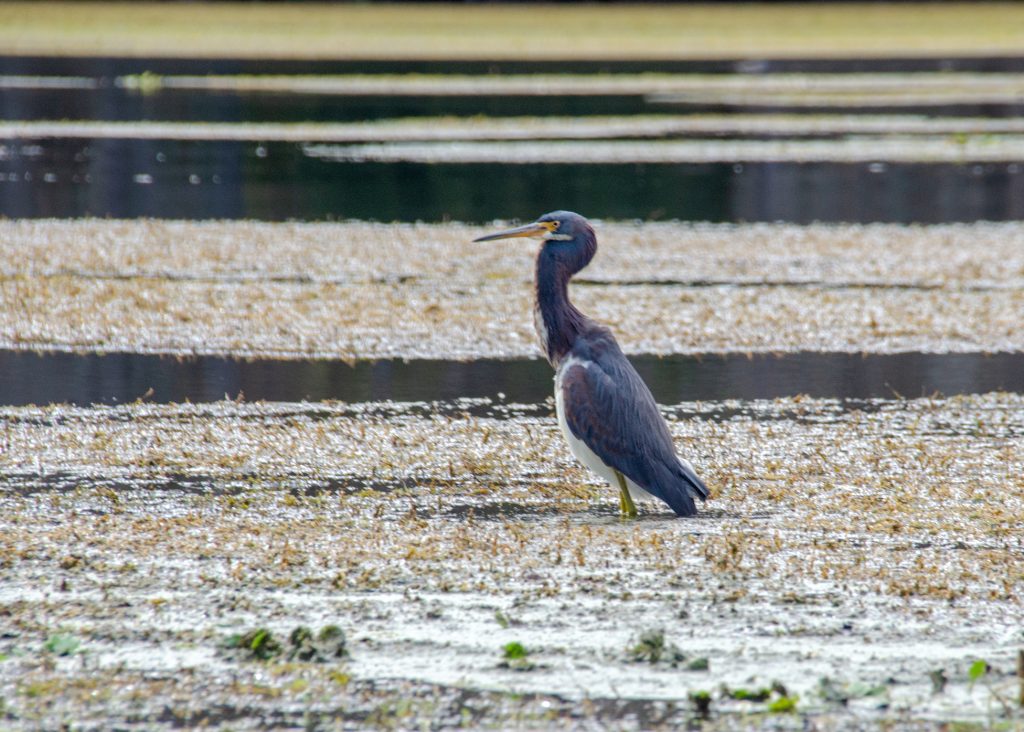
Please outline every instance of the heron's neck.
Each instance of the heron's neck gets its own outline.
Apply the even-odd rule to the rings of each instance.
[[[535,325],[542,347],[549,362],[556,367],[571,349],[584,324],[585,317],[568,299],[568,283],[575,270],[568,268],[549,252],[542,250],[537,258],[536,281]]]

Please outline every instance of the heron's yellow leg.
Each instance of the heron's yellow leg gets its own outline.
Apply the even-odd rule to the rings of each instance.
[[[622,473],[616,471],[615,474],[619,484],[620,490],[620,508],[621,514],[625,517],[633,518],[637,516],[638,512],[629,492],[625,478]]]

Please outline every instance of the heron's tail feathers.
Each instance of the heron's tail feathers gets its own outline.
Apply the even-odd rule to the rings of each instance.
[[[709,495],[708,489],[702,480],[698,477],[692,464],[683,458],[678,458],[680,465],[680,474],[688,484],[688,489],[689,493],[692,498],[698,498],[702,501],[706,501]]]
[[[692,516],[697,513],[696,499],[706,500],[708,493],[707,487],[697,476],[691,465],[680,459],[676,464],[668,464],[661,462],[652,465],[653,471],[651,475],[653,485],[646,490],[667,503],[678,516]]]

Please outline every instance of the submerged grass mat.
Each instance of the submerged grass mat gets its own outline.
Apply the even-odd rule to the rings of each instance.
[[[762,114],[713,115],[709,114],[683,115],[633,115],[635,116],[469,118],[459,117],[429,117],[346,123],[270,122],[227,123],[207,122],[37,121],[0,121],[0,139],[30,138],[34,140],[50,138],[273,141],[361,143],[442,141],[451,142],[510,140],[601,140],[688,137],[708,137],[700,142],[723,157],[726,147],[712,138],[721,135],[795,139],[846,135],[957,136],[963,156],[971,136],[984,136],[984,142],[992,144],[991,135],[1024,134],[1024,118],[926,117],[918,115]],[[844,152],[841,145],[837,157]]]
[[[652,718],[674,727],[705,714],[715,727],[852,729],[869,723],[925,728],[938,721],[1009,727],[1020,720],[1015,669],[1024,583],[1020,526],[1024,518],[1024,402],[1018,395],[879,401],[858,405],[803,398],[767,402],[683,404],[668,413],[676,444],[706,479],[713,496],[696,519],[680,520],[649,503],[635,522],[618,519],[614,492],[573,463],[552,416],[515,405],[459,402],[448,405],[245,403],[0,409],[0,608],[0,691],[8,724],[49,728],[70,717],[83,729],[133,722],[150,729],[201,723],[307,725],[313,719],[412,727],[478,722],[650,728]],[[345,656],[296,640],[295,629],[332,626],[346,633]]]
[[[532,320],[533,242],[474,244],[470,240],[494,228],[451,224],[296,224],[77,220],[0,222],[0,346],[7,348],[258,356],[360,358],[460,358],[536,356]],[[1020,223],[922,226],[618,224],[598,224],[599,253],[571,290],[582,310],[611,326],[627,352],[658,354],[763,351],[1015,351],[1024,348],[1019,322],[1024,308],[1024,229]]]

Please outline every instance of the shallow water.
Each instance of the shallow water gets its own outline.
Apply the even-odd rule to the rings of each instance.
[[[372,120],[400,117],[442,116],[595,115],[641,114],[665,109],[664,104],[648,103],[642,95],[608,95],[581,97],[510,97],[488,96],[454,97],[420,96],[334,96],[321,94],[283,93],[242,93],[184,89],[167,89],[145,94],[108,85],[93,88],[43,89],[0,89],[0,109],[5,120],[60,120],[242,122],[336,122]]]
[[[338,361],[241,360],[207,357],[184,359],[135,354],[81,355],[63,353],[42,355],[0,350],[0,405],[67,403],[83,405],[126,403],[140,398],[155,403],[207,402],[242,396],[248,401],[367,401],[434,402],[476,397],[522,404],[540,404],[552,395],[552,371],[543,360],[407,361],[358,362],[351,366]],[[1024,353],[976,354],[935,354],[913,353],[878,355],[822,353],[799,353],[786,355],[635,357],[631,359],[659,402],[666,404],[699,401],[770,399],[798,395],[855,400],[983,393],[994,391],[1024,393]]]
[[[288,143],[139,140],[0,140],[0,215],[17,218],[87,216],[285,220],[366,219],[384,221],[491,221],[497,216],[525,218],[557,206],[620,219],[711,221],[937,222],[1024,219],[1023,161],[984,164],[895,164],[880,160],[860,163],[790,162],[720,164],[571,164],[402,163],[332,162],[305,155],[301,145]],[[752,79],[768,73],[943,72],[1020,72],[1024,58],[694,62],[650,63],[330,62],[0,57],[0,75],[12,77],[76,77],[68,88],[0,88],[0,116],[8,120],[69,119],[249,122],[346,121],[428,116],[584,116],[779,110],[730,104],[672,103],[639,94],[505,96],[490,94],[475,96],[364,96],[158,88],[143,93],[120,87],[118,78],[148,72],[159,75],[252,74],[570,74],[667,73],[719,74]],[[995,118],[1020,115],[1020,101],[1011,95],[1002,103],[887,108],[917,114]],[[843,113],[888,111],[875,107]]]
[[[302,220],[356,219],[490,222],[497,215],[527,218],[552,207],[552,200],[567,209],[600,213],[603,218],[709,221],[875,222],[926,223],[1024,219],[1024,165],[1015,162],[968,165],[900,163],[588,164],[509,165],[505,164],[337,163],[305,155],[302,144],[220,141],[25,139],[0,141],[0,214],[14,218],[104,216],[127,218]]]
[[[4,120],[192,121],[199,122],[344,122],[413,117],[456,116],[582,116],[681,113],[700,114],[747,112],[770,113],[797,111],[804,113],[834,113],[836,107],[807,105],[787,106],[763,100],[746,103],[677,101],[671,98],[638,94],[496,96],[337,95],[304,93],[244,92],[166,88],[145,94],[115,86],[108,80],[81,78],[81,84],[70,88],[0,88],[0,111]],[[1017,101],[1001,103],[960,103],[930,102],[926,106],[895,103],[881,106],[843,107],[844,114],[926,113],[932,116],[1007,118],[1019,117],[1024,107]]]
[[[1021,548],[1021,396],[991,395],[944,400],[882,400],[874,411],[837,411],[834,401],[806,399],[759,403],[773,421],[713,418],[722,403],[706,403],[684,419],[669,419],[673,434],[713,487],[713,498],[696,519],[681,520],[648,503],[637,522],[618,519],[612,492],[575,466],[552,419],[360,413],[354,406],[240,403],[1,409],[5,577],[0,598],[11,628],[0,636],[0,682],[9,721],[50,728],[71,715],[86,729],[133,725],[149,729],[237,719],[245,728],[302,727],[319,718],[362,728],[379,719],[454,727],[472,717],[499,729],[561,722],[587,729],[698,726],[687,692],[708,691],[713,721],[701,729],[786,728],[858,729],[870,724],[932,730],[931,721],[1004,722],[999,698],[1015,699],[1021,585],[1014,574]],[[283,642],[298,625],[321,628],[331,622],[346,632],[350,656],[325,663],[246,659],[223,649],[227,637],[264,626]],[[728,689],[767,689],[776,681],[798,698],[797,715],[766,715],[766,702],[739,701]],[[638,639],[648,631],[661,631],[666,653],[656,662],[636,658]],[[526,647],[531,665],[518,671],[502,665],[503,647],[512,641]],[[80,652],[61,657],[44,646],[57,633],[80,642]],[[967,670],[980,658],[993,666],[981,683],[971,682]],[[946,683],[940,694],[930,681],[939,668]]]

